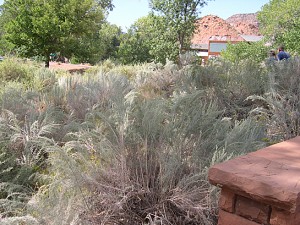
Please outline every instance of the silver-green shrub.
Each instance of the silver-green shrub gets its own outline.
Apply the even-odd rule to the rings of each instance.
[[[179,92],[180,86],[176,86],[184,71],[178,71],[175,67],[165,68],[147,71],[143,82],[162,87],[172,79],[172,85],[168,95],[157,93],[151,97],[145,96],[140,85],[131,80],[132,87],[124,77],[111,75],[107,76],[100,75],[101,79],[95,79],[89,87],[82,81],[78,81],[77,86],[83,85],[87,89],[93,86],[93,91],[106,90],[103,94],[98,96],[99,100],[91,103],[82,113],[83,121],[78,131],[66,134],[66,142],[61,146],[57,145],[48,148],[49,182],[40,188],[32,206],[32,213],[42,222],[46,224],[141,224],[156,220],[164,224],[186,224],[190,223],[215,224],[217,209],[215,191],[208,183],[206,176],[208,168],[214,163],[223,161],[237,155],[258,149],[264,146],[263,140],[265,128],[263,124],[251,119],[238,120],[224,117],[224,109],[218,104],[218,100],[211,99],[207,94],[207,89],[199,90],[191,88],[187,91]],[[83,104],[88,104],[89,100],[96,98],[86,92],[78,92],[78,97],[88,94]],[[162,82],[154,83],[159,74],[163,74]],[[78,104],[78,100],[72,99],[74,103]]]
[[[53,72],[42,70],[36,71],[35,88],[27,89],[25,85],[14,83],[8,84],[0,90],[1,114],[0,138],[4,147],[0,155],[1,167],[6,173],[8,183],[24,188],[24,199],[16,198],[15,203],[9,206],[19,214],[9,214],[7,209],[2,212],[6,222],[14,219],[22,221],[22,216],[31,215],[26,221],[36,221],[40,224],[150,224],[155,222],[163,224],[194,224],[215,225],[217,220],[217,189],[208,184],[207,177],[208,168],[215,163],[264,147],[273,130],[278,131],[279,126],[277,120],[270,126],[272,119],[280,119],[279,107],[266,101],[271,86],[274,94],[295,93],[278,78],[269,79],[275,72],[270,73],[269,68],[247,61],[237,64],[217,61],[205,67],[190,64],[180,69],[170,61],[166,65],[146,64],[131,68],[116,68],[112,63],[97,72],[93,71],[83,75],[57,75]],[[29,175],[23,176],[25,183],[14,183],[12,179],[15,164],[21,168],[32,168]],[[257,110],[257,106],[264,107],[265,112]],[[297,71],[296,65],[286,70]],[[254,96],[258,96],[262,100],[254,102]],[[287,80],[289,72],[285,71]],[[290,97],[286,104],[292,102]]]

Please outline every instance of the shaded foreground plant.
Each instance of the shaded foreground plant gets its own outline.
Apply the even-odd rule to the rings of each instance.
[[[40,215],[40,222],[46,224],[148,224],[155,220],[163,224],[215,224],[217,209],[214,190],[208,183],[206,177],[208,167],[213,163],[227,159],[233,155],[252,150],[262,146],[261,139],[263,132],[262,127],[254,121],[248,120],[234,124],[221,118],[222,113],[214,102],[205,102],[201,91],[176,96],[171,99],[157,99],[147,100],[133,91],[122,97],[122,93],[111,100],[110,108],[103,109],[95,107],[87,116],[80,132],[69,133],[70,140],[63,147],[56,146],[49,149],[50,177],[49,184],[41,188],[34,201],[33,210]]]
[[[265,120],[268,130],[268,140],[271,144],[289,139],[300,135],[300,62],[298,58],[293,58],[288,61],[279,62],[273,65],[268,68],[268,86],[267,86],[264,94],[260,96],[255,95],[247,97],[255,102],[260,102],[259,107],[252,110],[251,114],[256,115],[260,120]]]
[[[212,76],[206,68],[200,71],[189,66],[180,70],[171,63],[164,67],[152,64],[137,71],[137,75],[128,80],[119,69],[119,75],[109,73],[67,77],[56,80],[53,74],[41,74],[35,82],[49,80],[48,85],[38,85],[39,91],[28,92],[20,88],[10,103],[9,97],[1,99],[4,109],[14,110],[13,104],[21,102],[22,109],[13,111],[12,116],[13,120],[6,120],[2,115],[3,127],[3,140],[8,145],[29,136],[29,142],[23,141],[27,145],[20,145],[18,151],[24,154],[26,149],[36,149],[37,157],[32,157],[31,163],[41,179],[25,201],[20,215],[30,214],[41,224],[150,224],[155,222],[163,224],[216,224],[217,206],[217,189],[209,185],[206,177],[208,168],[213,164],[264,146],[263,139],[265,132],[264,121],[248,118],[246,113],[238,118],[236,111],[229,108],[231,101],[225,98],[232,96],[231,88],[238,86],[244,93],[233,103],[239,106],[242,98],[250,93],[259,93],[259,87],[253,92],[247,86],[246,81],[252,73],[239,83],[238,75],[245,72],[242,67],[236,74],[231,74],[229,65],[216,67],[216,75]],[[25,129],[38,131],[26,136]],[[5,90],[2,96],[6,95],[11,90]],[[226,90],[225,80],[230,89]],[[28,102],[34,107],[27,107]],[[42,133],[43,128],[48,132]],[[36,107],[43,103],[43,107]],[[27,202],[34,192],[33,197]]]

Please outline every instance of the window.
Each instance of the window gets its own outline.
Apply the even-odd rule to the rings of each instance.
[[[209,47],[210,52],[216,52],[220,53],[221,51],[226,49],[227,45],[227,43],[210,43],[210,49]]]

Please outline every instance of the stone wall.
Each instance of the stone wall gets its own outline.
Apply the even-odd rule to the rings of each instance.
[[[212,184],[221,187],[221,193],[219,201],[219,218],[218,225],[300,225],[300,137],[283,142],[232,160],[213,166],[209,171],[209,179]]]

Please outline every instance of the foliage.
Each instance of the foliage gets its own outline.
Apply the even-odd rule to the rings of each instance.
[[[0,6],[1,13],[0,14],[0,54],[1,56],[8,55],[12,53],[14,48],[14,45],[8,41],[4,38],[5,34],[5,25],[9,19],[10,21],[11,19],[9,15],[9,14],[4,11],[2,6]]]
[[[268,56],[268,47],[266,46],[265,45],[264,41],[260,41],[258,42],[249,43],[245,42],[241,42],[234,44],[228,44],[226,50],[221,52],[221,55],[223,58],[232,62],[237,62],[248,59],[252,59],[254,61],[258,63],[260,63],[265,60]]]
[[[271,0],[270,2],[263,6],[262,10],[258,13],[258,17],[260,24],[261,32],[277,45],[284,44],[286,48],[293,52],[299,53],[300,51],[299,45],[297,43],[300,37],[300,33],[299,31],[300,25],[299,12],[299,7],[295,7],[296,4],[297,6],[300,2],[299,0]]]
[[[117,76],[112,78],[104,76],[99,82],[99,86],[108,86],[108,90],[115,90],[107,100],[105,107],[97,106],[87,113],[84,127],[78,132],[70,134],[70,140],[61,147],[57,146],[50,149],[51,175],[52,181],[39,192],[36,210],[46,224],[90,223],[103,224],[112,223],[123,224],[141,224],[154,219],[159,220],[163,223],[178,224],[185,224],[189,222],[207,224],[212,224],[215,219],[215,207],[205,200],[212,190],[206,179],[206,168],[210,166],[212,161],[222,161],[234,154],[239,154],[243,151],[250,151],[264,144],[260,140],[263,128],[254,121],[248,120],[232,125],[221,118],[222,112],[214,102],[205,101],[205,94],[201,91],[195,91],[189,94],[179,94],[173,98],[160,98],[144,99],[136,90],[129,91],[123,77]],[[60,210],[60,219],[54,216]],[[213,154],[224,150],[224,154]],[[200,205],[204,210],[199,210]]]
[[[258,64],[252,60],[247,60],[232,63],[227,61],[219,60],[211,63],[204,67],[197,65],[199,66],[188,67],[188,69],[183,72],[182,80],[179,84],[180,89],[177,91],[183,91],[190,92],[195,89],[199,90],[203,90],[206,92],[209,99],[218,101],[218,105],[224,110],[224,116],[234,120],[238,118],[238,120],[247,118],[249,111],[256,107],[256,105],[244,100],[250,95],[254,94],[259,95],[263,94],[268,82],[268,77],[265,69],[261,67],[261,64]]]
[[[269,85],[264,95],[258,96],[249,96],[250,100],[260,102],[260,106],[255,109],[250,113],[255,114],[259,114],[261,118],[266,119],[268,124],[269,129],[268,130],[269,142],[272,143],[290,139],[299,135],[300,133],[300,125],[299,118],[300,112],[299,97],[300,89],[299,85],[300,63],[299,59],[291,59],[291,60],[278,63],[272,66],[268,73],[269,81]]]
[[[130,66],[117,65],[110,60],[105,61],[90,73],[79,75],[56,74],[46,69],[37,69],[34,73],[33,86],[30,88],[19,81],[10,82],[0,88],[0,144],[0,196],[2,220],[4,224],[89,224],[149,224],[153,223],[170,224],[200,224],[215,225],[217,221],[218,189],[209,184],[207,178],[208,169],[211,165],[280,141],[299,135],[299,79],[300,63],[296,57],[288,61],[268,65],[260,64],[251,59],[237,62],[217,60],[205,66],[191,65],[180,67],[168,60],[165,65],[153,63]]]
[[[108,23],[103,23],[100,29],[96,33],[84,38],[80,41],[80,45],[76,46],[76,50],[73,50],[72,57],[72,63],[87,62],[93,64],[95,64],[103,60],[110,58],[116,58],[118,47],[120,43],[121,29],[115,25],[112,25]]]
[[[107,23],[102,25],[100,32],[99,30],[100,44],[100,49],[102,49],[103,53],[101,56],[100,61],[105,60],[111,58],[115,59],[117,56],[117,51],[120,44],[121,29],[115,25],[114,25]]]
[[[72,100],[73,103],[86,102],[87,106],[83,106],[81,130],[66,133],[63,145],[57,145],[49,148],[49,183],[40,188],[33,207],[33,214],[38,215],[40,220],[48,224],[93,223],[128,223],[133,224],[159,220],[164,223],[184,223],[195,221],[211,224],[215,221],[216,205],[205,201],[206,197],[214,198],[214,189],[208,185],[206,178],[206,169],[213,162],[225,160],[236,154],[241,154],[240,150],[250,151],[263,145],[261,141],[263,126],[251,119],[238,122],[223,119],[223,112],[215,100],[208,99],[206,93],[201,90],[194,90],[187,93],[183,92],[172,95],[173,91],[180,90],[182,83],[177,83],[189,69],[181,70],[174,64],[169,63],[164,67],[152,63],[139,69],[137,77],[131,77],[132,87],[124,76],[110,74],[106,75],[100,74],[93,78],[86,76],[59,82],[67,93],[71,91],[79,100]],[[145,84],[158,91],[151,99],[143,94]],[[102,89],[99,100],[92,103],[93,94]],[[163,94],[167,83],[170,84],[167,94]],[[91,90],[91,92],[82,92],[80,86],[84,86],[83,90]],[[78,90],[71,90],[75,83]],[[198,210],[198,205],[202,205],[203,211]],[[61,217],[55,217],[59,211]],[[79,111],[74,107],[73,112]]]
[[[59,1],[53,0],[48,1],[40,0],[17,1],[11,0],[6,0],[4,4],[5,13],[9,15],[12,19],[6,22],[6,36],[8,40],[18,47],[18,51],[23,55],[28,57],[40,55],[44,57],[46,66],[49,66],[49,61],[50,53],[59,52],[64,56],[70,57],[72,54],[76,54],[76,47],[81,46],[82,41],[89,37],[93,36],[97,31],[104,18],[102,9],[98,1],[90,0],[86,0],[82,1],[76,0]]]
[[[10,81],[19,81],[25,83],[29,86],[32,84],[33,78],[33,74],[35,70],[35,68],[33,64],[20,63],[21,59],[14,58],[10,57],[6,57],[5,60],[0,63],[0,82],[3,84]]]
[[[130,28],[127,34],[124,35],[119,49],[119,57],[121,62],[126,64],[131,63],[131,64],[135,63],[152,62],[161,63],[165,63],[166,59],[175,61],[178,57],[178,52],[176,44],[176,34],[172,28],[166,26],[166,22],[164,17],[149,14],[148,16],[138,19]]]
[[[27,216],[19,217],[3,218],[1,221],[2,224],[5,225],[18,225],[22,224],[27,225],[37,225],[39,224],[37,220],[33,217],[28,215]]]
[[[195,21],[199,13],[199,9],[205,5],[207,1],[205,0],[150,0],[150,7],[155,11],[165,17],[165,21],[169,29],[174,29],[176,36],[176,38],[180,53],[185,49],[189,49],[191,36],[195,28]]]
[[[120,46],[118,52],[118,58],[122,64],[134,64],[144,62],[149,62],[151,59],[149,52],[150,50],[149,45],[147,45],[147,40],[149,40],[148,37],[142,36],[138,33],[136,33],[132,30],[129,30],[127,34],[125,34],[121,37],[121,41]]]
[[[26,205],[28,201],[31,197],[33,193],[34,183],[35,181],[32,175],[34,174],[34,169],[29,166],[22,165],[18,164],[16,157],[11,153],[9,149],[3,147],[0,151],[0,166],[1,170],[0,179],[0,203],[1,207],[0,212],[1,217],[23,216],[26,209]]]

